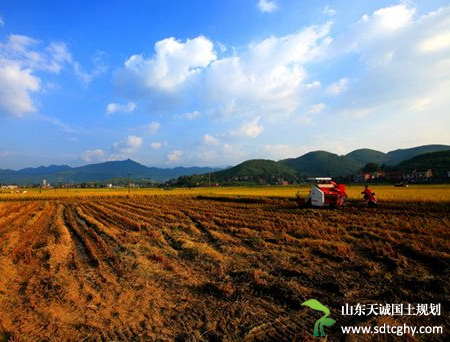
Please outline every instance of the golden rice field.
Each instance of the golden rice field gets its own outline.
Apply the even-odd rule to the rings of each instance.
[[[297,192],[304,196],[309,192],[310,186],[293,187],[293,186],[282,187],[278,186],[265,186],[263,187],[225,187],[175,188],[171,189],[149,188],[142,189],[132,188],[130,193],[133,195],[157,195],[218,196],[243,196],[294,198]],[[391,185],[372,185],[371,188],[377,195],[379,201],[431,201],[435,202],[450,201],[450,184],[443,185],[411,185],[408,187],[395,187]],[[79,197],[120,196],[128,194],[128,189],[124,188],[119,189],[19,189],[19,192],[8,190],[0,190],[0,200],[7,200],[45,198],[49,199],[71,197]],[[361,198],[361,192],[364,188],[363,185],[351,185],[346,188],[350,200],[356,200]],[[20,193],[24,190],[27,193]]]
[[[314,297],[329,308],[337,324],[326,329],[326,341],[385,341],[393,337],[378,335],[342,335],[340,325],[383,325],[443,326],[445,334],[402,336],[403,341],[446,341],[450,325],[445,313],[450,304],[450,187],[429,186],[404,188],[373,187],[381,205],[375,209],[366,208],[360,197],[361,187],[349,187],[350,202],[341,210],[299,209],[294,200],[296,188],[234,188],[155,190],[132,190],[130,197],[126,191],[105,190],[35,191],[24,194],[0,193],[0,341],[317,341],[311,330],[319,317],[300,304]],[[442,316],[341,316],[340,309],[345,304],[402,303],[406,304],[441,303],[443,310]]]

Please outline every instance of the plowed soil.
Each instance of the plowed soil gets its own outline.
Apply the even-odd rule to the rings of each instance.
[[[337,324],[326,329],[328,340],[361,340],[363,336],[345,336],[340,333],[340,325],[381,325],[387,317],[340,316],[341,306],[347,303],[441,303],[442,316],[389,316],[390,324],[441,325],[447,333],[450,327],[444,311],[449,307],[450,223],[450,203],[385,203],[377,209],[366,208],[360,203],[352,203],[340,210],[299,209],[294,202],[286,200],[228,200],[174,196],[134,196],[129,197],[40,200],[0,203],[0,340],[58,341],[67,340],[205,340],[252,341],[315,340],[311,331],[318,316],[301,303],[315,297],[329,308]],[[444,340],[444,335],[407,337],[411,340]],[[372,336],[366,340],[377,340]]]

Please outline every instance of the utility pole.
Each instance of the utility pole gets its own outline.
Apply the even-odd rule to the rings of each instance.
[[[128,176],[128,194],[130,194],[131,188],[131,177],[130,179],[131,174],[129,171]]]

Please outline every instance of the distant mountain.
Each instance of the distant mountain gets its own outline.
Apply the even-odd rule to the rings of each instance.
[[[214,172],[220,170],[219,168],[197,167],[158,168],[154,167],[147,167],[129,159],[122,161],[112,161],[72,168],[66,165],[52,165],[47,167],[43,166],[35,168],[26,168],[18,171],[8,170],[0,170],[0,183],[16,183],[18,184],[39,183],[44,179],[53,184],[75,182],[73,183],[92,182],[104,182],[108,181],[112,182],[118,179],[127,179],[129,174],[132,180],[145,179],[160,182],[186,175]]]
[[[138,178],[150,178],[150,169],[143,165],[129,159],[122,161],[111,161],[95,164],[91,164],[56,173],[58,177],[75,182],[104,181],[116,178],[127,178],[128,174],[133,175],[133,179]]]
[[[185,175],[189,175],[202,173],[213,172],[219,170],[218,168],[198,167],[187,167],[167,168],[147,167],[134,161],[129,159],[122,161],[112,161],[96,164],[92,164],[57,173],[57,176],[68,178],[75,182],[102,181],[111,181],[117,178],[127,178],[129,174],[132,179],[146,179],[161,182],[165,181]]]
[[[414,157],[422,154],[443,151],[450,150],[450,145],[425,145],[417,147],[405,149],[399,149],[386,153],[389,157],[387,164],[392,166],[397,165],[403,161]]]
[[[280,162],[292,168],[299,174],[305,174],[309,176],[343,176],[357,172],[363,164],[347,156],[341,156],[325,151],[313,151],[315,152],[310,152],[300,157],[293,159],[285,159]]]
[[[351,158],[362,165],[363,166],[370,162],[380,165],[387,163],[389,159],[389,155],[385,153],[376,150],[368,149],[359,149],[351,152],[346,155],[346,157],[350,157]]]
[[[26,176],[35,175],[49,175],[60,172],[72,169],[70,166],[64,165],[51,165],[47,167],[43,166],[42,166],[35,168],[25,168],[18,171],[17,172],[18,174]]]

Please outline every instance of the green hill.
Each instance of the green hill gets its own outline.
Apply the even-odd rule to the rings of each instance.
[[[309,176],[315,176],[320,177],[329,176],[333,177],[338,176],[345,176],[356,172],[364,165],[347,156],[341,156],[325,151],[313,151],[315,152],[310,152],[300,157],[293,159],[286,159],[280,162],[294,169],[299,174],[305,174]]]
[[[450,150],[450,145],[425,145],[417,147],[405,149],[398,149],[387,153],[389,158],[386,164],[394,166],[397,165],[403,161],[410,159],[414,157],[422,154],[443,151]]]
[[[296,171],[284,164],[270,160],[255,159],[257,160],[252,160],[246,161],[234,167],[210,174],[213,181],[226,181],[230,182],[235,181],[240,181],[259,182],[263,181],[269,183],[274,183],[280,178],[292,181],[296,176]]]
[[[392,168],[404,171],[411,172],[412,170],[425,171],[432,168],[433,175],[439,177],[445,177],[450,169],[450,148],[449,150],[437,152],[421,154],[410,159],[403,161],[398,165]]]
[[[375,163],[379,165],[381,165],[387,162],[388,162],[389,156],[385,153],[376,150],[368,149],[359,149],[351,152],[346,155],[346,157],[349,157],[359,163],[363,166],[367,164],[368,163]]]

